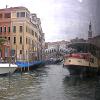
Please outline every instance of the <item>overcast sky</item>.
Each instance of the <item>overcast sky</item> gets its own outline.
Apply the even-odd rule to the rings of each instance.
[[[50,41],[65,40],[69,40],[76,37],[83,37],[87,38],[88,34],[88,26],[90,21],[90,19],[93,25],[93,29],[94,35],[99,34],[99,31],[97,27],[96,28],[97,23],[99,26],[99,22],[95,19],[98,19],[96,18],[97,12],[96,14],[97,9],[97,5],[99,0],[0,0],[2,3],[0,4],[0,8],[5,8],[7,4],[9,8],[10,7],[19,6],[24,6],[28,8],[31,13],[36,13],[39,18],[41,19],[43,31],[45,34],[46,41]]]

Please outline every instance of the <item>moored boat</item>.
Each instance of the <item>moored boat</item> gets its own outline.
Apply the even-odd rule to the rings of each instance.
[[[90,75],[100,73],[100,48],[99,48],[92,44],[88,43],[73,43],[75,44],[70,44],[69,47],[73,48],[73,51],[70,52],[64,56],[64,61],[63,66],[69,70],[70,74],[75,74],[82,75],[80,74]]]
[[[25,61],[27,62],[23,61],[17,61],[16,64],[18,66],[18,70],[17,68],[18,72],[19,70],[26,71],[30,69],[31,70],[36,68],[41,65],[44,65],[46,63],[43,61],[30,61],[32,62]]]
[[[17,68],[19,67],[15,64],[10,63],[12,64],[9,63],[0,63],[0,75],[5,75],[9,73],[13,73],[16,69]]]
[[[80,74],[78,75],[82,74],[86,74],[93,73],[91,74],[99,72],[98,71],[99,66],[98,63],[98,59],[90,53],[71,53],[73,54],[69,54],[65,55],[64,60],[64,65],[63,63],[64,67],[65,67],[69,70],[70,74]]]

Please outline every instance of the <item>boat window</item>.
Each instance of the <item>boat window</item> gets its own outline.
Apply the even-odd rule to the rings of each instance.
[[[78,62],[82,63],[82,61],[78,60]]]
[[[92,58],[90,58],[90,62],[94,63],[94,59]]]

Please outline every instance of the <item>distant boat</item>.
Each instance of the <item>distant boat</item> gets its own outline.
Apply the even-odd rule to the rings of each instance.
[[[15,64],[4,63],[0,63],[0,75],[4,75],[9,73],[13,73],[16,69],[18,66]]]
[[[80,53],[79,51],[75,53],[76,52],[72,52],[68,54],[67,53],[64,57],[64,61],[63,64],[64,68],[67,68],[69,70],[70,74],[78,74],[79,75],[84,74],[82,75],[87,74],[97,74],[99,69],[100,69],[100,58],[96,56],[99,56],[95,54],[96,51],[94,47],[92,50],[92,46],[94,46],[86,43],[85,44],[81,43],[83,44],[79,43],[81,44],[75,44],[73,45],[76,49],[78,45],[78,49],[80,49],[81,51]],[[84,49],[84,45],[86,50],[87,46],[88,46],[88,49],[91,51],[85,52],[88,50],[84,51],[83,49],[84,52],[82,52],[83,47]],[[89,45],[90,47],[91,45],[91,49],[89,49]],[[93,51],[94,48],[94,53]]]
[[[51,58],[47,60],[45,60],[45,64],[47,65],[54,64],[60,64],[62,61],[62,59],[58,58]]]

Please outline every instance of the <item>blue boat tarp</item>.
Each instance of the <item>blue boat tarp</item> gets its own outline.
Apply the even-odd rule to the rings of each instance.
[[[29,62],[17,61],[16,63],[19,67],[23,68],[24,67],[28,67],[41,64],[44,62],[42,61],[37,61]]]

